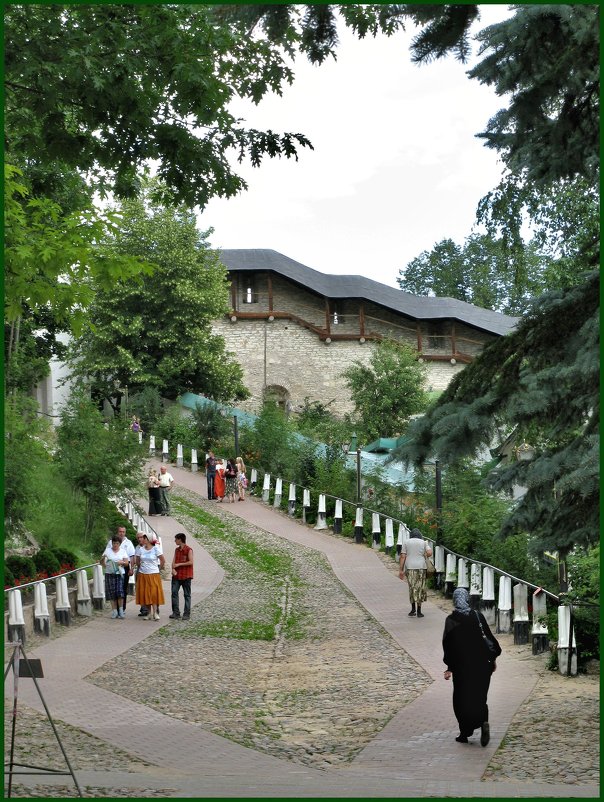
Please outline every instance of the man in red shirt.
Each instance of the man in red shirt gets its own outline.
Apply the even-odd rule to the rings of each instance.
[[[190,617],[191,597],[191,581],[193,577],[193,551],[190,547],[186,545],[186,533],[176,533],[175,538],[176,547],[172,565],[171,595],[172,609],[172,613],[168,618],[175,619],[180,619],[179,602],[179,591],[182,586],[184,598],[184,610],[182,619],[187,621]]]

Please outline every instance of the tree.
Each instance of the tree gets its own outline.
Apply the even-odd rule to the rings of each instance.
[[[196,5],[77,4],[54,6],[13,4],[5,7],[5,116],[7,149],[18,165],[33,159],[39,181],[52,181],[52,166],[81,171],[96,188],[124,197],[136,194],[141,167],[152,160],[158,163],[157,172],[178,202],[204,206],[212,196],[233,196],[246,185],[232,170],[225,155],[230,151],[259,165],[264,155],[296,157],[296,146],[311,146],[304,135],[247,129],[228,111],[229,102],[237,95],[259,101],[267,91],[280,92],[283,84],[294,79],[278,47],[263,38],[243,37],[226,25],[218,25],[210,9]]]
[[[427,404],[427,397],[424,388],[426,372],[424,365],[418,362],[417,352],[403,344],[387,341],[383,341],[376,346],[371,355],[368,366],[357,360],[343,372],[355,406],[355,412],[358,418],[356,425],[359,436],[369,442],[383,436],[398,434],[405,429],[410,416],[423,410]]]
[[[398,281],[400,289],[419,295],[433,294],[439,297],[452,297],[480,307],[499,311],[506,314],[516,315],[522,312],[529,300],[544,289],[544,281],[547,266],[552,261],[539,252],[533,243],[513,249],[502,239],[496,239],[486,234],[471,234],[461,247],[448,238],[437,243],[430,252],[424,251],[407,265]]]
[[[126,385],[131,392],[141,391],[144,387],[155,387],[164,398],[173,399],[187,391],[203,394],[221,401],[230,401],[247,397],[240,366],[227,354],[223,338],[212,335],[212,321],[228,312],[228,288],[225,269],[220,263],[217,252],[210,250],[206,241],[207,233],[198,232],[194,215],[183,207],[166,207],[152,198],[152,186],[136,199],[124,201],[121,207],[122,227],[105,246],[113,252],[136,257],[155,266],[154,272],[133,280],[117,280],[111,288],[96,288],[94,299],[89,308],[89,321],[72,348],[73,373],[83,378],[90,377],[96,393],[102,398],[121,398]]]
[[[91,401],[83,395],[74,394],[64,407],[58,433],[58,459],[63,475],[73,488],[84,496],[86,509],[84,536],[85,543],[93,529],[95,518],[110,498],[133,498],[140,483],[140,470],[144,460],[136,438],[124,422],[116,419],[105,426],[101,414]]]
[[[452,381],[437,403],[408,432],[413,441],[394,455],[420,464],[431,453],[446,463],[477,452],[479,448],[491,445],[494,435],[514,433],[534,446],[535,456],[528,461],[518,461],[492,475],[492,487],[503,490],[516,482],[529,488],[504,526],[504,533],[523,529],[537,534],[542,548],[558,548],[562,562],[574,544],[591,544],[598,539],[598,482],[599,252],[597,230],[590,219],[586,234],[565,266],[565,277],[575,273],[570,283],[563,278],[560,288],[536,299],[514,331],[488,345],[476,360]],[[592,197],[597,191],[599,174],[597,145],[599,128],[598,79],[599,62],[597,6],[520,6],[511,19],[480,32],[483,59],[469,75],[511,97],[509,107],[491,120],[484,136],[490,146],[498,149],[509,172],[505,185],[494,193],[488,204],[498,224],[508,216],[516,222],[511,234],[519,234],[519,211],[528,197],[535,202],[532,217],[551,215],[538,198],[581,181]],[[551,236],[546,227],[542,229],[545,240]]]

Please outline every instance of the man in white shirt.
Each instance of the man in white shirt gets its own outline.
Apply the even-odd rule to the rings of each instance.
[[[123,604],[122,611],[123,615],[121,617],[125,616],[126,600],[129,583],[129,577],[134,573],[134,561],[135,549],[130,539],[126,537],[126,529],[123,525],[117,528],[117,536],[120,540],[121,548],[127,554],[129,561],[129,567],[124,569],[124,591],[122,603]],[[107,547],[111,548],[111,537],[108,542]]]
[[[163,464],[160,468],[160,473],[158,477],[159,483],[160,498],[162,506],[162,511],[161,515],[166,516],[170,515],[170,510],[169,493],[174,483],[173,477],[167,470],[166,466]]]

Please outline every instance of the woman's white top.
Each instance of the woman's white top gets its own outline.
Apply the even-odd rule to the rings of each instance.
[[[425,540],[417,538],[410,538],[402,545],[401,554],[406,554],[405,569],[413,570],[416,569],[426,569],[425,553],[428,545]]]
[[[147,574],[159,573],[158,558],[162,553],[161,549],[156,546],[152,546],[149,550],[142,546],[138,551],[138,555],[140,559],[140,564],[139,569],[140,573]]]
[[[128,559],[128,555],[121,545],[117,552],[113,550],[109,545],[104,551],[102,556],[106,558],[105,569],[105,573],[112,574],[117,574],[124,575],[124,566],[118,565],[118,561],[125,559]]]

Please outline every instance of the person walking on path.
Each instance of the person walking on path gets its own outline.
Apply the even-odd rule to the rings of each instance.
[[[182,619],[187,621],[190,617],[191,601],[191,581],[193,578],[193,551],[190,547],[186,545],[186,533],[176,533],[175,538],[176,547],[172,565],[171,594],[172,613],[169,618],[176,619],[180,618],[179,601],[179,591],[182,586],[184,599],[184,608]]]
[[[226,488],[225,481],[225,473],[224,464],[222,459],[216,459],[216,470],[214,478],[214,494],[218,502],[223,502]]]
[[[130,564],[129,558],[123,547],[119,537],[114,534],[98,562],[105,569],[105,597],[111,603],[112,609],[111,618],[126,618],[122,608],[124,589],[124,576],[126,567]]]
[[[496,657],[501,654],[501,647],[493,635],[483,615],[470,607],[470,598],[468,590],[464,588],[457,588],[453,593],[454,611],[446,618],[443,636],[443,661],[447,667],[444,673],[445,680],[453,679],[453,707],[460,731],[455,740],[461,743],[468,743],[468,739],[477,727],[481,729],[480,743],[484,748],[489,742],[490,737],[487,698],[491,677],[496,668]]]
[[[143,620],[160,620],[159,607],[165,602],[159,569],[165,566],[165,559],[160,547],[156,544],[152,544],[148,536],[143,533],[142,546],[136,559],[138,571],[136,591],[136,603],[147,608],[149,612],[142,616]]]
[[[170,516],[170,508],[169,493],[174,483],[173,477],[167,470],[166,465],[160,466],[159,484],[160,498],[162,509],[161,515],[166,516]]]
[[[432,550],[425,541],[419,529],[415,528],[411,530],[409,539],[403,544],[399,562],[400,566],[399,575],[400,580],[407,579],[409,590],[409,598],[411,605],[411,611],[407,614],[411,616],[424,617],[421,608],[422,602],[427,601],[427,590],[426,586],[427,570],[426,559],[432,555]]]
[[[216,473],[216,459],[213,451],[209,449],[206,459],[206,473],[208,500],[214,500],[216,497],[214,485]]]
[[[116,534],[121,547],[128,557],[129,563],[128,567],[124,567],[122,578],[123,585],[120,608],[123,614],[118,617],[125,618],[126,602],[129,586],[129,579],[134,573],[134,567],[135,547],[126,535],[126,530],[125,526],[118,526]],[[107,543],[107,548],[111,547],[113,537]]]
[[[226,495],[230,503],[235,503],[238,490],[237,469],[236,464],[234,459],[228,459],[226,465],[225,471],[226,491]]]
[[[241,457],[237,457],[236,460],[237,478],[237,482],[239,497],[239,501],[245,501],[245,490],[247,486],[246,467]]]

